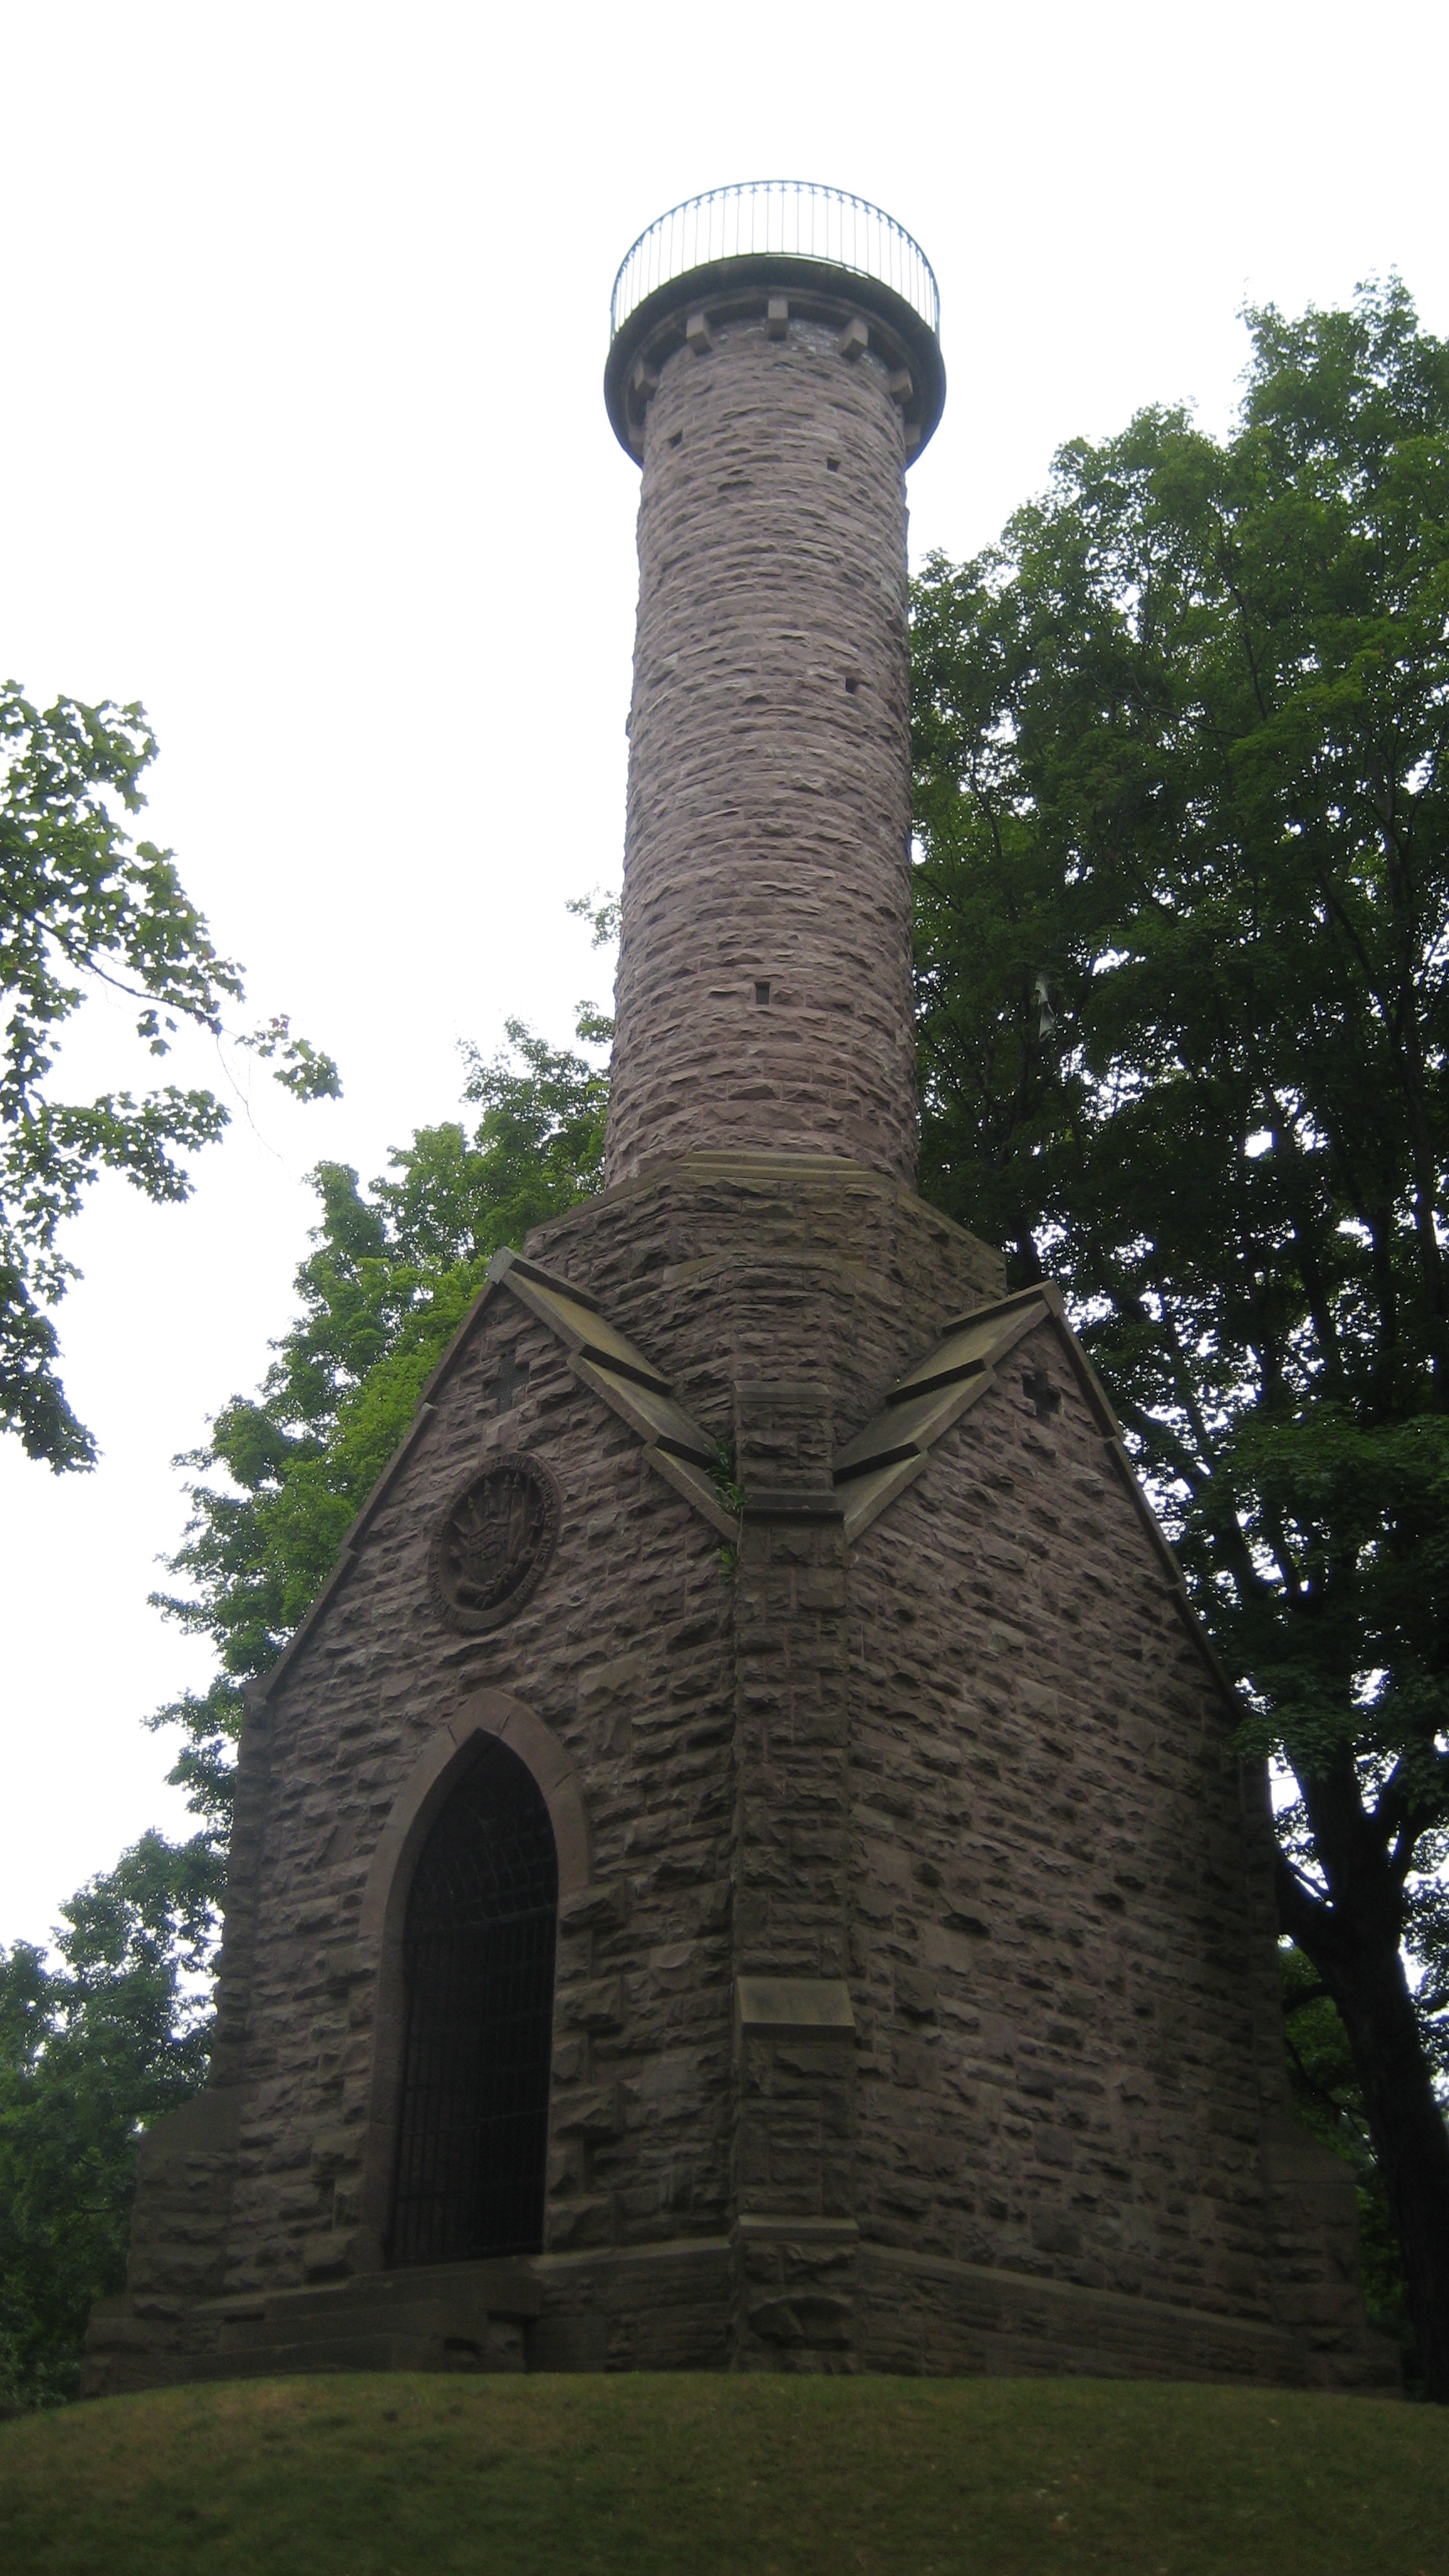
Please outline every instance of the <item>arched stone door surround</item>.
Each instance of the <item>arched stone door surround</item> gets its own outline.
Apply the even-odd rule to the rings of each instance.
[[[403,2081],[407,2007],[403,1943],[412,1878],[432,1825],[488,1738],[503,1741],[531,1773],[548,1810],[557,1852],[559,1910],[591,1884],[592,1871],[585,1809],[574,1761],[558,1737],[525,1703],[508,1693],[485,1688],[470,1695],[456,1716],[436,1729],[400,1789],[369,1868],[359,1920],[359,1946],[364,1960],[377,1962],[372,2085],[362,2191],[362,2215],[354,2247],[353,2268],[365,2271],[382,2267],[387,2238]]]

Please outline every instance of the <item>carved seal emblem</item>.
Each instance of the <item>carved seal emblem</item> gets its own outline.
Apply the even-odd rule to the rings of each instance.
[[[561,1497],[556,1482],[543,1464],[527,1454],[516,1454],[491,1464],[458,1494],[444,1516],[434,1542],[432,1557],[433,1592],[452,1624],[470,1633],[484,1633],[508,1620],[536,1588],[554,1551],[561,1515]]]

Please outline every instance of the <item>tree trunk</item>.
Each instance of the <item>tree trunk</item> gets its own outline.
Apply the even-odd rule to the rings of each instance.
[[[1362,2093],[1372,2141],[1405,2261],[1410,2309],[1426,2397],[1449,2405],[1449,2132],[1436,2097],[1398,1947],[1391,1939],[1352,1939],[1331,1909],[1305,1899],[1299,1883],[1284,1910],[1285,1928],[1307,1954],[1343,2018]]]

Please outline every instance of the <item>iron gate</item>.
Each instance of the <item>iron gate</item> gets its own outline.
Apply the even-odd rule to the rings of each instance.
[[[410,1891],[405,1934],[407,2029],[390,2255],[393,2265],[427,2264],[540,2249],[542,2239],[557,1910],[557,1859],[551,1824],[539,1789],[518,1757],[494,1741],[454,1792],[429,1834]]]

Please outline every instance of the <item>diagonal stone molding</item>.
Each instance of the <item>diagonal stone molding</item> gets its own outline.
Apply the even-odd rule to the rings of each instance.
[[[1044,1295],[1034,1289],[951,1320],[930,1350],[889,1389],[883,1409],[834,1457],[832,1474],[844,1502],[846,1543],[852,1543],[923,1472],[933,1445],[997,1382],[996,1369],[1014,1345],[1047,1319],[1050,1310]]]
[[[738,1524],[722,1504],[714,1480],[719,1445],[699,1428],[673,1397],[668,1382],[627,1338],[608,1323],[592,1296],[512,1251],[503,1250],[491,1262],[484,1295],[503,1289],[557,1336],[568,1352],[572,1375],[594,1393],[642,1440],[647,1462],[729,1542],[737,1538]]]
[[[1187,1593],[1178,1563],[1142,1491],[1107,1394],[1068,1321],[1055,1283],[1045,1282],[951,1318],[925,1354],[892,1385],[879,1412],[832,1458],[829,1475],[842,1512],[847,1549],[923,1474],[934,1446],[996,1385],[1013,1349],[1040,1327],[1050,1326],[1158,1558],[1168,1593],[1223,1690],[1233,1696]],[[413,1424],[359,1514],[326,1584],[275,1667],[246,1694],[255,1704],[265,1701],[315,1627],[351,1567],[368,1526],[435,1410],[436,1400],[490,1306],[500,1296],[509,1296],[556,1336],[567,1353],[571,1374],[627,1425],[641,1443],[647,1463],[731,1546],[739,1540],[740,1522],[725,1506],[716,1483],[720,1447],[679,1404],[668,1381],[640,1349],[608,1321],[590,1292],[507,1248],[494,1255],[478,1298],[423,1392]]]
[[[1238,1701],[1189,1596],[1178,1561],[1142,1489],[1108,1395],[1068,1320],[1060,1290],[1049,1281],[953,1318],[924,1356],[891,1387],[882,1410],[833,1458],[832,1477],[844,1505],[844,1532],[848,1547],[924,1472],[933,1446],[1000,1381],[1000,1371],[1014,1348],[1040,1327],[1049,1326],[1094,1419],[1110,1464],[1126,1489],[1159,1563],[1166,1593],[1222,1692],[1236,1709]]]
[[[719,1448],[672,1397],[668,1382],[626,1337],[609,1325],[590,1293],[506,1248],[492,1257],[482,1289],[422,1392],[414,1420],[355,1519],[326,1582],[274,1667],[247,1687],[246,1698],[256,1708],[266,1702],[313,1633],[353,1567],[365,1534],[433,1417],[445,1387],[489,1309],[500,1295],[510,1296],[558,1337],[568,1354],[571,1373],[637,1434],[649,1465],[728,1542],[738,1538],[738,1522],[724,1507],[713,1479]]]

